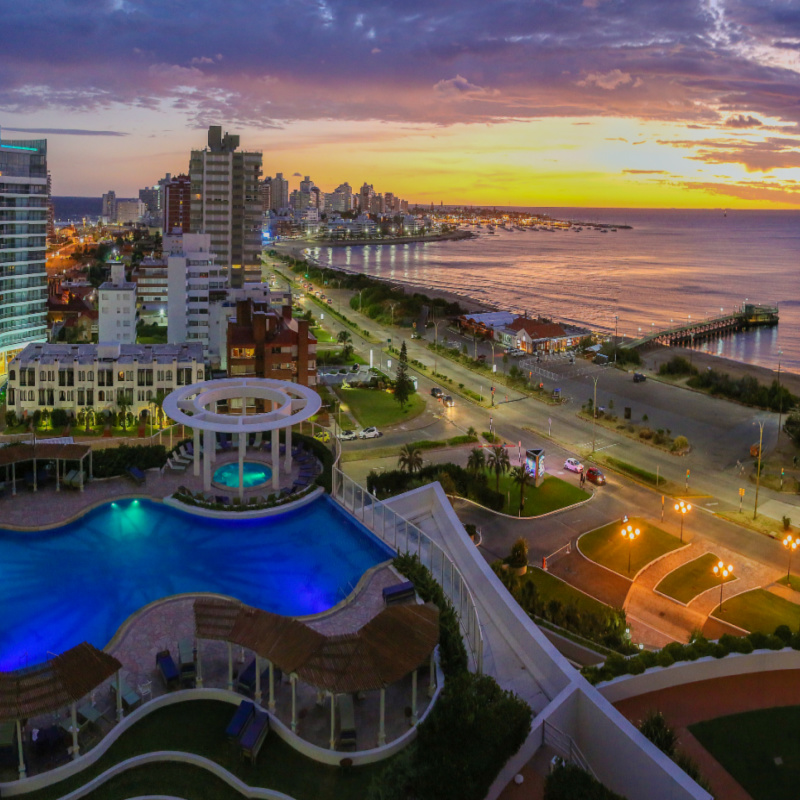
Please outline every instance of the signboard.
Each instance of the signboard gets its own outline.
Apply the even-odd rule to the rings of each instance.
[[[526,455],[525,466],[526,470],[535,480],[543,476],[545,472],[545,449],[537,448],[526,450]]]

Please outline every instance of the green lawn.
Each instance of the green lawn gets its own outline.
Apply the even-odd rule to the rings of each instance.
[[[303,756],[281,740],[274,732],[269,734],[254,767],[241,761],[225,740],[224,731],[235,710],[235,706],[217,701],[189,701],[155,711],[141,720],[122,736],[99,761],[79,774],[52,786],[26,795],[31,800],[56,800],[110,768],[114,764],[139,754],[161,750],[191,752],[213,760],[251,786],[268,787],[285,793],[299,800],[360,800],[366,795],[371,780],[388,762],[353,769],[345,773],[337,767],[328,767]],[[195,800],[237,797],[233,794],[214,792],[218,785],[212,776],[195,768],[181,765],[149,766],[118,778],[108,788],[100,788],[88,796],[95,800],[123,800],[134,795],[165,794]]]
[[[797,630],[800,625],[800,605],[792,603],[764,589],[757,589],[734,596],[729,600],[723,599],[722,612],[718,608],[713,612],[713,616],[752,632],[757,631],[770,634],[781,624],[786,624],[793,630]]]
[[[343,405],[343,410],[351,413],[362,427],[376,426],[380,428],[410,420],[418,416],[425,410],[426,404],[424,398],[418,393],[413,393],[402,411],[393,394],[375,389],[337,389],[337,395],[341,398]]]
[[[720,560],[715,554],[707,553],[681,566],[665,576],[657,586],[656,590],[685,604],[689,603],[693,598],[714,586],[719,587],[720,579],[713,573],[713,568]],[[736,580],[736,576],[734,575],[726,579],[726,583]]]
[[[640,529],[640,536],[631,543],[621,535],[622,521],[614,522],[586,534],[579,539],[580,550],[586,557],[626,577],[632,577],[641,569],[655,559],[682,546],[680,539],[640,519],[631,518],[627,524]],[[629,553],[630,551],[630,573],[628,573]]]
[[[593,614],[603,619],[612,609],[608,606],[576,589],[555,576],[537,567],[529,569],[525,576],[520,577],[521,583],[527,581],[533,582],[537,589],[538,596],[546,603],[553,599],[559,600],[564,607],[572,605],[582,614]]]
[[[525,487],[525,503],[521,516],[528,517],[540,515],[572,505],[588,498],[590,494],[570,483],[554,476],[547,475],[544,479],[540,487],[536,488],[531,484]],[[500,476],[499,489],[506,499],[503,512],[515,516],[519,513],[520,506],[520,485],[515,484],[510,474]],[[497,486],[495,475],[487,471],[488,485],[493,489]]]
[[[800,738],[796,737],[800,726],[800,706],[788,706],[748,712],[719,718],[689,726],[689,730],[754,800],[796,800],[800,783]],[[783,760],[781,765],[775,763],[776,758]]]
[[[311,328],[311,332],[315,337],[319,343],[336,343],[337,341],[336,336],[332,335],[329,331],[319,326]]]

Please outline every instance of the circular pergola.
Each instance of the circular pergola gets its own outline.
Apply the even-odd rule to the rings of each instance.
[[[202,434],[202,461],[204,490],[211,491],[211,465],[215,460],[217,434],[238,438],[239,496],[243,495],[243,468],[248,440],[251,434],[261,437],[271,433],[272,469],[272,485],[275,490],[280,489],[280,431],[285,430],[285,469],[290,470],[292,466],[291,430],[293,425],[303,422],[318,412],[321,406],[321,398],[313,389],[299,384],[273,379],[241,377],[204,381],[175,389],[163,401],[163,411],[171,419],[193,429],[193,446],[194,476],[200,476],[201,430]],[[218,413],[218,404],[240,399],[242,406],[242,414]],[[268,410],[253,414],[246,414],[247,400],[257,400]]]

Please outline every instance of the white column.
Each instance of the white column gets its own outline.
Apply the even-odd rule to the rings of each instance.
[[[297,728],[296,711],[296,675],[292,674],[290,677],[292,693],[292,709],[291,726],[292,732],[296,732]]]
[[[200,461],[201,453],[200,428],[193,428],[193,473],[195,477],[200,477]]]
[[[257,705],[261,705],[262,701],[261,678],[261,664],[259,656],[256,654],[255,659],[256,672],[255,679],[255,689],[254,700]]]
[[[418,671],[415,669],[412,674],[412,697],[411,708],[412,712],[411,717],[411,725],[412,727],[417,724],[418,720],[417,694],[418,682]]]
[[[276,491],[280,489],[280,457],[279,448],[280,444],[279,439],[279,431],[277,428],[272,430],[272,445],[271,449],[272,455],[272,488]]]
[[[433,650],[430,657],[430,669],[429,673],[428,694],[429,698],[432,698],[435,692],[436,679],[434,653]]]
[[[240,501],[244,500],[243,499],[244,488],[243,483],[243,466],[245,458],[246,446],[246,436],[242,434],[238,434],[238,475],[239,485],[238,492]]]
[[[73,760],[78,758],[79,754],[78,734],[77,711],[76,703],[73,703],[71,707],[71,721],[72,739],[73,743],[72,748],[72,756]]]
[[[60,460],[56,459],[56,492],[60,491],[60,480],[59,465],[59,461]]]
[[[121,721],[123,716],[122,703],[121,676],[120,670],[116,672],[116,684],[117,688],[116,693],[116,706],[117,722]]]
[[[270,711],[274,712],[276,707],[275,701],[274,686],[274,665],[270,660],[269,665],[269,696],[268,707]]]
[[[290,425],[285,430],[285,442],[286,448],[285,467],[288,473],[292,468],[292,430]]]
[[[381,688],[380,693],[379,725],[378,742],[378,746],[382,746],[386,743],[385,726],[385,689]]]
[[[332,692],[330,695],[331,704],[330,729],[330,749],[333,750],[335,749],[335,696]]]
[[[208,430],[204,430],[203,435],[204,448],[203,461],[203,479],[204,491],[211,491],[211,460],[214,449],[214,443],[215,435],[213,431]]]
[[[228,685],[227,687],[229,691],[233,691],[233,661],[232,646],[231,642],[227,642],[228,652]]]
[[[22,779],[26,777],[26,768],[24,759],[24,755],[22,735],[22,728],[20,720],[16,720],[16,726],[18,745],[19,769],[19,778]]]
[[[201,661],[201,644],[200,639],[197,639],[196,646],[196,688],[203,688],[202,666]]]

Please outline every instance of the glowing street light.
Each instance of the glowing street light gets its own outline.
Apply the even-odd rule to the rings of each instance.
[[[713,567],[714,574],[720,578],[720,600],[719,609],[722,613],[723,591],[724,582],[733,574],[733,566],[729,564],[726,569],[723,561],[719,561],[718,564]]]
[[[789,562],[787,572],[787,580],[789,580],[790,576],[792,555],[800,543],[800,538],[789,535],[783,540],[783,545],[789,550]]]
[[[631,565],[631,561],[632,543],[639,537],[641,532],[639,528],[635,528],[629,524],[627,526],[623,526],[621,530],[621,535],[628,541],[629,547],[628,575],[630,575]]]
[[[687,513],[691,511],[692,507],[691,504],[686,503],[682,500],[676,503],[674,507],[676,512],[680,513],[681,525],[681,530],[680,537],[681,543],[683,540],[683,532],[684,518]]]

